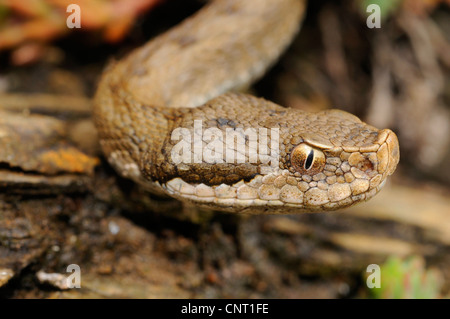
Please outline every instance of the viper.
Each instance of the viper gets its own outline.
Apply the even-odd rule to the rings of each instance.
[[[384,185],[388,176],[393,173],[399,161],[399,144],[395,133],[388,129],[378,129],[363,122],[352,114],[336,109],[312,113],[280,106],[264,99],[236,92],[243,87],[261,77],[268,68],[275,63],[297,34],[305,11],[305,2],[301,0],[213,0],[193,16],[137,49],[120,61],[111,63],[101,77],[94,101],[94,115],[102,149],[110,164],[123,176],[144,185],[152,192],[166,195],[201,206],[232,212],[273,213],[291,213],[340,209],[372,198]]]

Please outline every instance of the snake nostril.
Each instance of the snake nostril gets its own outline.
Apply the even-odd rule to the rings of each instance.
[[[356,153],[352,153],[348,159],[348,163],[352,166],[368,174],[374,171],[376,163],[373,162],[374,159],[373,159],[370,154],[366,153],[354,152]]]
[[[367,158],[365,158],[365,159],[359,162],[356,166],[358,169],[367,173],[371,172],[374,168],[374,166],[372,162]]]

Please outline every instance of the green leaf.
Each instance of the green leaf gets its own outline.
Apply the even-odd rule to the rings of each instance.
[[[361,9],[364,15],[368,14],[367,13],[367,9],[370,4],[374,4],[379,6],[380,8],[380,12],[381,18],[383,21],[398,10],[403,0],[358,0],[356,1],[360,1]]]

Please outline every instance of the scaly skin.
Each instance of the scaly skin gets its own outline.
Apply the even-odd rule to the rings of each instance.
[[[151,41],[121,61],[110,66],[104,73],[95,98],[95,117],[104,154],[120,174],[147,186],[151,190],[202,206],[233,212],[272,213],[289,213],[340,209],[371,198],[380,190],[389,175],[393,173],[399,160],[399,150],[397,136],[390,129],[379,130],[360,121],[357,117],[340,110],[330,110],[317,113],[310,113],[282,107],[268,101],[247,95],[227,92],[240,87],[260,77],[268,66],[274,63],[296,34],[305,9],[303,0],[216,0],[175,28]],[[276,160],[268,163],[262,158],[253,158],[252,154],[261,154],[261,145],[274,148]],[[256,132],[271,132],[257,144],[253,144],[247,129],[252,129]],[[242,155],[240,161],[230,161],[226,151],[240,151]],[[231,130],[237,133],[236,143],[226,143],[227,133]],[[179,152],[180,140],[188,139],[187,148]],[[174,151],[188,156],[181,162],[174,157]],[[209,128],[220,142],[207,134]],[[209,159],[207,155],[215,154],[214,160]],[[215,152],[205,153],[210,147]]]

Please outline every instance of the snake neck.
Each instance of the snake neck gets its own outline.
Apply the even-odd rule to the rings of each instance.
[[[196,107],[219,95],[254,81],[273,63],[289,44],[299,29],[299,23],[304,12],[304,2],[300,0],[254,0],[250,1],[232,0],[215,0],[174,28],[152,40],[123,59],[108,66],[101,79],[95,98],[94,114],[99,132],[103,151],[116,169],[124,176],[142,180],[141,172],[150,159],[142,154],[159,154],[163,148],[169,129],[174,126],[176,119],[186,113],[178,109]],[[155,159],[157,164],[164,159],[160,157]]]

